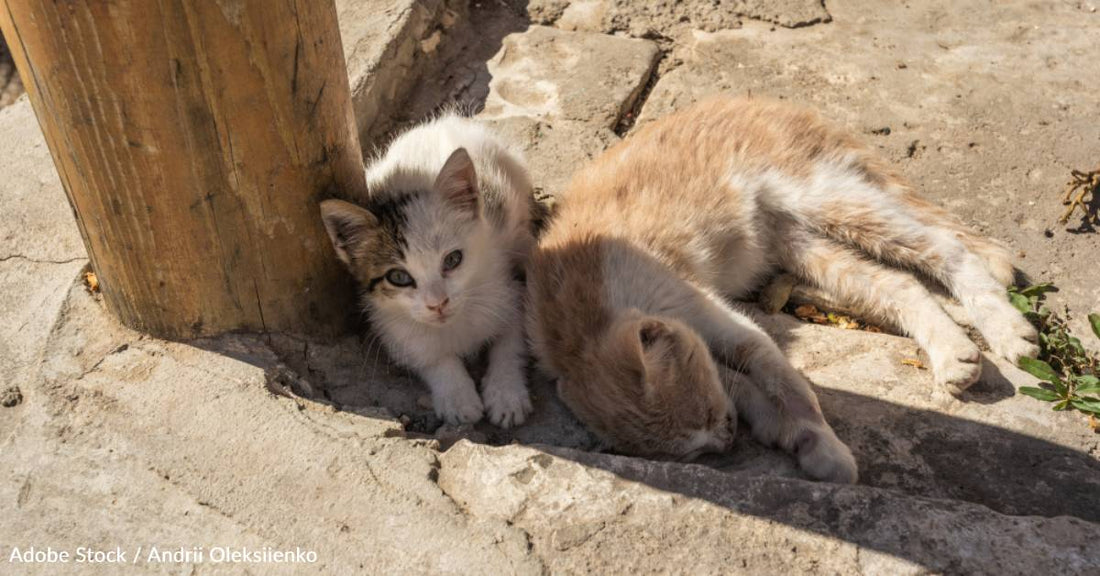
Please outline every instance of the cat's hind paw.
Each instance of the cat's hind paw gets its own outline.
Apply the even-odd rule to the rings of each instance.
[[[451,425],[473,424],[480,420],[484,413],[484,407],[481,399],[472,385],[468,387],[457,387],[444,393],[437,392],[432,395],[434,410],[437,416]]]
[[[982,370],[981,361],[981,353],[976,344],[964,337],[953,343],[945,346],[941,349],[929,350],[935,381],[938,386],[953,396],[959,396],[980,378]]]
[[[1025,357],[1030,358],[1034,358],[1038,356],[1040,350],[1038,345],[1033,340],[1034,330],[1031,334],[1023,337],[1013,336],[1007,336],[1001,339],[993,348],[994,352],[1013,363],[1018,364],[1020,359]]]
[[[489,377],[485,383],[482,396],[490,422],[502,428],[522,425],[533,409],[529,394],[523,379],[503,379]]]
[[[1038,334],[1035,328],[1023,317],[1014,313],[999,318],[987,335],[983,329],[983,335],[988,341],[993,352],[1016,365],[1022,357],[1034,358],[1039,354]]]

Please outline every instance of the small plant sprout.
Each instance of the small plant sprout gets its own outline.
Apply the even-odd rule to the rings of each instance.
[[[1043,302],[1046,293],[1058,290],[1053,285],[1046,283],[1022,288],[1009,288],[1009,298],[1012,304],[1039,329],[1040,353],[1038,359],[1024,358],[1020,360],[1020,367],[1043,382],[1042,387],[1019,387],[1021,393],[1043,401],[1053,403],[1053,410],[1075,409],[1090,416],[1091,421],[1100,414],[1100,356],[1086,349],[1080,339],[1070,334],[1068,327],[1068,308],[1062,316],[1054,312]],[[1093,333],[1100,340],[1100,314],[1092,313],[1088,318]]]

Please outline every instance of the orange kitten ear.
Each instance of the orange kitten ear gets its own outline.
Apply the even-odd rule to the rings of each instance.
[[[643,349],[647,349],[669,335],[671,331],[670,327],[662,321],[650,318],[642,321],[639,327],[639,339]]]
[[[322,219],[338,258],[347,265],[351,265],[355,255],[367,243],[370,236],[370,231],[378,226],[378,220],[372,213],[365,209],[345,201],[332,199],[320,202]]]
[[[478,188],[476,171],[472,160],[464,148],[458,148],[453,152],[444,165],[436,179],[434,186],[436,190],[443,194],[450,204],[456,208],[476,214],[478,207]]]

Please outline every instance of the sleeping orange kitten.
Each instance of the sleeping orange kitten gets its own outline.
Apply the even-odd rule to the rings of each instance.
[[[1005,248],[971,233],[944,211],[920,198],[863,147],[807,110],[762,100],[715,98],[655,122],[614,147],[574,177],[532,259],[528,276],[530,337],[541,367],[557,378],[560,397],[583,422],[621,451],[686,458],[728,448],[733,440],[734,406],[760,441],[794,452],[801,467],[813,478],[841,482],[856,482],[858,469],[850,451],[825,421],[811,386],[753,320],[731,308],[726,299],[745,296],[776,271],[786,270],[866,315],[901,327],[929,353],[937,384],[956,395],[978,379],[981,370],[979,350],[907,269],[922,272],[942,282],[963,304],[994,351],[1012,361],[1037,354],[1035,329],[1007,302],[1004,287],[1014,279],[1011,259]],[[723,387],[714,361],[741,372]]]

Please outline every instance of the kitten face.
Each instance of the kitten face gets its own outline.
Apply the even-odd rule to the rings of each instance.
[[[407,225],[403,233],[402,248],[398,257],[380,267],[365,286],[373,287],[366,296],[372,309],[408,318],[423,324],[441,326],[460,316],[468,303],[470,294],[485,267],[487,254],[491,250],[487,226],[475,215],[455,210],[436,195],[423,192],[406,205],[403,212]]]
[[[570,407],[582,414],[584,421],[599,423],[597,431],[621,450],[634,454],[669,456],[688,461],[703,453],[728,450],[734,439],[735,416],[708,348],[698,335],[680,322],[672,319],[630,314],[615,323],[587,366],[583,377],[587,382],[582,389],[568,382],[559,381],[559,391]],[[610,394],[591,394],[596,389]]]
[[[390,195],[381,192],[365,208],[337,200],[322,201],[322,215],[337,254],[359,281],[367,304],[386,318],[410,319],[421,324],[436,326],[448,324],[466,308],[490,262],[492,249],[489,226],[479,217],[476,178],[472,164],[464,149],[458,149],[443,167],[433,189]]]

